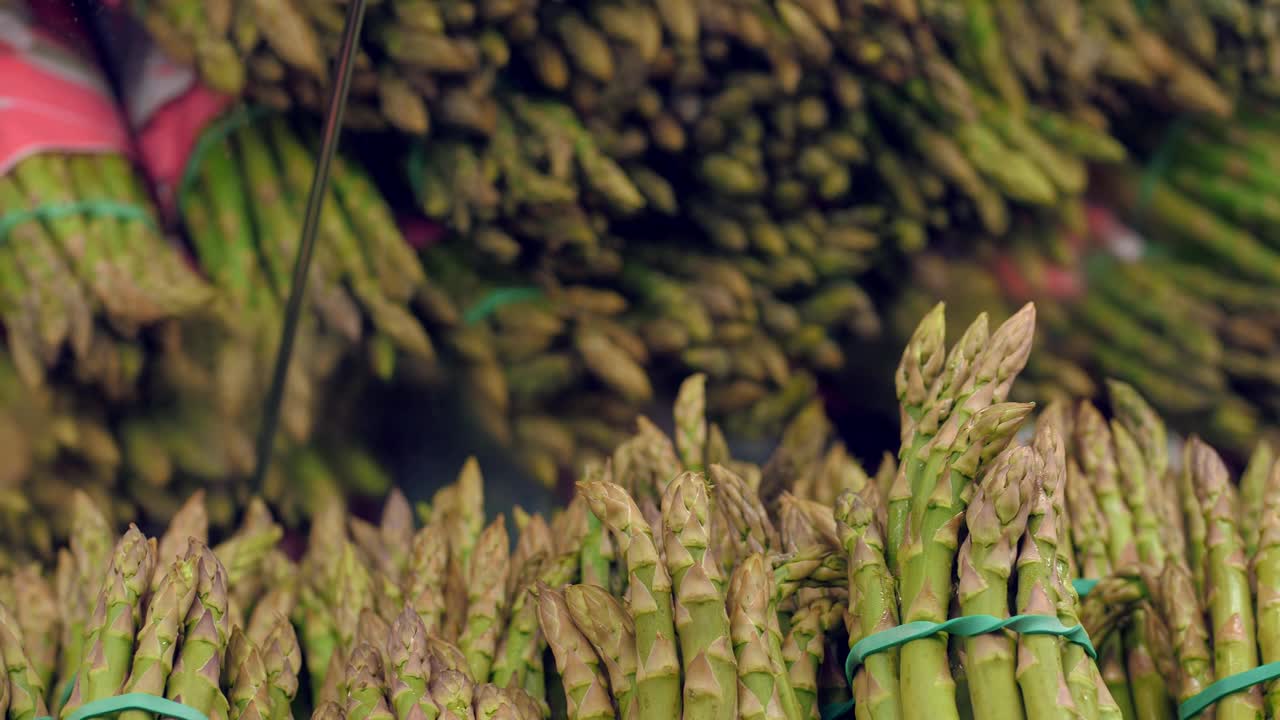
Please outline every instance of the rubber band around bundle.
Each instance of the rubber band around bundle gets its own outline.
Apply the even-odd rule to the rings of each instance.
[[[1280,662],[1273,662],[1224,678],[1208,685],[1203,691],[1181,703],[1178,708],[1178,720],[1190,720],[1214,704],[1228,696],[1248,688],[1280,677]]]
[[[5,241],[15,227],[32,220],[55,220],[76,215],[85,215],[143,222],[155,229],[156,225],[154,217],[144,208],[137,205],[108,200],[84,200],[70,203],[48,203],[32,209],[22,209],[0,216],[0,243]]]
[[[187,192],[195,182],[203,164],[204,158],[213,146],[222,142],[233,133],[253,121],[268,114],[271,110],[264,106],[248,105],[241,106],[212,122],[201,133],[186,163],[178,190],[178,202],[180,206],[184,203]]]
[[[485,318],[502,306],[542,296],[541,290],[534,287],[506,287],[493,290],[472,306],[464,313],[464,322],[469,325],[474,324]]]
[[[1097,654],[1083,625],[1065,626],[1056,617],[1045,615],[1017,615],[1003,619],[988,615],[970,615],[950,619],[942,623],[923,621],[910,622],[871,635],[855,643],[850,650],[845,665],[846,680],[852,688],[855,670],[868,657],[905,644],[909,642],[943,633],[960,637],[971,637],[1008,629],[1023,635],[1055,635],[1082,647],[1088,655],[1096,660]],[[820,714],[823,720],[835,720],[854,708],[854,700],[823,707]]]
[[[121,695],[105,698],[85,704],[70,714],[65,720],[88,720],[99,717],[113,715],[126,710],[141,710],[159,717],[173,718],[177,720],[208,720],[206,715],[184,704],[155,695],[144,693],[129,693]],[[54,720],[49,716],[35,718],[34,720]]]

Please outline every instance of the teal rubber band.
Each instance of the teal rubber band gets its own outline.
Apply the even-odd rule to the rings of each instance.
[[[916,640],[944,633],[961,637],[971,637],[1008,629],[1020,634],[1029,635],[1037,634],[1062,636],[1067,641],[1082,647],[1090,657],[1096,660],[1097,654],[1083,625],[1067,627],[1055,617],[1043,615],[1017,615],[1003,619],[988,615],[971,615],[954,618],[942,623],[915,621],[873,634],[855,643],[848,654],[845,667],[847,681],[851,687],[856,669],[868,657]],[[852,701],[822,708],[822,720],[834,720],[850,710],[855,705]]]
[[[192,707],[155,695],[144,693],[128,693],[91,702],[82,706],[72,713],[66,720],[85,720],[118,713],[127,710],[141,710],[159,716],[181,720],[208,720],[207,716]]]
[[[1219,680],[1209,685],[1201,692],[1180,704],[1178,710],[1179,720],[1189,720],[1223,698],[1252,686],[1266,682],[1280,677],[1280,662],[1273,662]]]
[[[541,290],[533,287],[511,287],[495,289],[470,308],[464,314],[464,321],[468,324],[473,324],[485,318],[499,308],[505,305],[542,296]]]
[[[266,106],[240,106],[233,111],[213,121],[200,135],[185,166],[178,190],[179,205],[183,204],[188,190],[194,185],[206,155],[214,146],[221,143],[234,132],[255,120],[266,115],[270,111]]]
[[[143,222],[155,229],[157,223],[149,212],[141,206],[109,200],[84,200],[70,203],[52,203],[41,205],[33,209],[24,209],[11,212],[0,217],[0,242],[4,242],[13,229],[31,220],[54,220],[77,215],[85,215]]]
[[[1085,597],[1094,589],[1099,582],[1098,579],[1077,578],[1072,581],[1073,588],[1080,597]]]

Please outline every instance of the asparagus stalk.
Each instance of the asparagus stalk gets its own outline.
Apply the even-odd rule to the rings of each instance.
[[[896,585],[885,558],[883,531],[876,516],[877,510],[860,495],[848,491],[837,498],[835,513],[845,552],[849,558],[848,577],[850,596],[846,621],[850,648],[865,637],[898,625]],[[895,720],[902,717],[898,675],[898,654],[897,648],[868,657],[853,679],[853,690],[858,716],[878,720]]]
[[[1191,471],[1198,502],[1203,511],[1206,530],[1205,549],[1205,579],[1214,649],[1214,669],[1218,676],[1227,677],[1256,667],[1258,658],[1255,637],[1254,609],[1249,601],[1250,587],[1236,515],[1235,491],[1229,480],[1226,467],[1215,451],[1198,439],[1192,439],[1191,444]],[[1262,712],[1261,691],[1256,685],[1248,689],[1228,696],[1218,702],[1215,709],[1219,720],[1233,720],[1259,717]]]
[[[170,563],[153,592],[147,611],[147,617],[137,637],[137,645],[128,679],[124,686],[124,692],[162,695],[172,670],[180,631],[196,596],[196,577],[199,558],[197,541],[189,541],[186,552]],[[147,714],[140,711],[127,711],[121,714],[121,720],[146,720]]]
[[[1008,618],[1008,585],[1015,561],[1015,549],[1026,527],[1032,492],[1035,488],[1033,453],[1029,448],[1013,448],[999,456],[982,479],[965,514],[969,535],[960,549],[958,590],[961,612],[966,615],[983,614]],[[971,705],[977,717],[1024,718],[1015,670],[1014,641],[1008,633],[979,635],[965,640],[964,667],[969,681]]]
[[[667,487],[662,504],[667,567],[673,582],[675,593],[676,630],[680,643],[684,682],[684,706],[686,715],[732,720],[737,715],[736,688],[737,669],[729,632],[729,622],[721,589],[725,582],[718,564],[709,550],[708,524],[709,498],[704,474],[686,472],[675,478]]]
[[[1030,510],[1027,527],[1017,562],[1018,575],[1017,608],[1020,614],[1056,615],[1057,590],[1052,583],[1056,562],[1057,519],[1051,501],[1043,492],[1036,492]],[[1058,639],[1054,636],[1036,635],[1019,636],[1018,682],[1029,718],[1073,718],[1079,714],[1065,677]],[[1043,481],[1044,462],[1035,455],[1031,472]]]
[[[48,715],[44,699],[45,691],[35,670],[28,660],[23,648],[17,623],[8,610],[0,605],[0,656],[5,662],[6,675],[0,685],[7,686],[7,699],[8,717],[14,720],[31,720]]]
[[[588,640],[574,624],[562,593],[540,583],[537,590],[540,626],[555,656],[557,665],[564,684],[570,720],[613,717],[613,709],[607,680],[599,667],[599,659]]]
[[[228,633],[226,576],[225,571],[212,552],[199,545],[197,565],[196,595],[185,618],[182,641],[173,670],[166,685],[165,697],[189,706],[208,716],[217,709],[225,716],[227,701],[220,688],[221,659],[226,648]]]
[[[566,605],[575,625],[594,647],[608,674],[609,684],[620,719],[631,720],[640,717],[635,683],[638,664],[635,649],[635,626],[625,608],[611,595],[599,586],[583,584],[569,586],[564,590]]]
[[[587,499],[593,512],[608,526],[618,540],[618,548],[625,558],[629,577],[628,601],[636,627],[636,642],[640,665],[637,671],[637,693],[641,715],[645,717],[680,717],[680,668],[676,646],[671,595],[671,578],[660,560],[651,527],[643,518],[639,508],[623,488],[615,484],[597,481],[580,485],[580,490]]]
[[[102,587],[86,639],[87,652],[71,696],[61,711],[65,715],[86,703],[116,695],[128,676],[134,651],[134,638],[140,599],[149,584],[155,550],[135,526],[131,526],[117,545],[106,582]]]
[[[1280,661],[1280,460],[1270,466],[1261,495],[1261,506],[1258,511],[1259,527],[1256,553],[1252,557],[1252,567],[1256,582],[1257,635],[1261,661],[1265,664]],[[1280,681],[1273,681],[1265,687],[1265,704],[1269,715],[1276,716],[1280,711]]]
[[[468,586],[467,624],[457,644],[467,655],[472,678],[487,678],[492,666],[507,605],[506,582],[509,563],[509,540],[503,516],[499,515],[482,533],[474,554]]]

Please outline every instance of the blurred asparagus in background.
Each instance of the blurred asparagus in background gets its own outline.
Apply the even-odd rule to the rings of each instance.
[[[933,298],[967,296],[964,301],[992,308],[1033,297],[1039,301],[1047,332],[1041,340],[1044,350],[1031,362],[1022,395],[1043,398],[1098,395],[1100,377],[1115,377],[1133,384],[1182,430],[1198,432],[1241,461],[1261,436],[1274,435],[1280,422],[1275,358],[1280,351],[1280,259],[1265,197],[1270,179],[1248,153],[1265,153],[1275,140],[1257,116],[1244,115],[1231,121],[1188,123],[1160,145],[1161,159],[1144,173],[1122,166],[1100,176],[1098,204],[1091,205],[1077,226],[1027,226],[1011,249],[990,245],[972,260],[935,258],[916,264],[916,288],[906,291],[901,312],[908,314]]]

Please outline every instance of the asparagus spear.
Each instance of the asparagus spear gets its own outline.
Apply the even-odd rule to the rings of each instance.
[[[220,668],[228,637],[226,573],[212,552],[203,546],[198,546],[197,561],[196,595],[185,618],[182,643],[165,689],[165,697],[187,705],[208,716],[217,709],[225,716],[227,703],[220,688]]]
[[[8,708],[8,717],[14,720],[31,720],[48,715],[44,699],[45,691],[35,670],[28,660],[22,644],[17,623],[7,609],[0,605],[0,656],[5,662],[6,676],[3,683],[8,686],[7,704]]]
[[[876,515],[878,509],[870,505],[863,496],[846,491],[838,497],[835,512],[843,545],[849,560],[848,567],[849,605],[845,620],[849,635],[850,647],[869,635],[898,625],[896,584],[885,559],[883,531]],[[892,720],[902,716],[898,676],[898,653],[897,648],[868,657],[853,679],[853,691],[859,716],[881,720]]]
[[[599,668],[599,660],[586,637],[574,625],[562,593],[540,583],[537,592],[541,629],[551,648],[564,684],[570,720],[613,717],[613,708],[606,678]]]
[[[15,600],[12,606],[22,635],[30,663],[34,667],[43,687],[50,688],[56,668],[58,651],[59,619],[56,599],[53,589],[42,573],[39,565],[33,563],[21,566],[14,571],[13,578]]]
[[[1191,472],[1199,505],[1203,511],[1206,530],[1205,551],[1205,578],[1214,649],[1214,668],[1218,676],[1225,677],[1249,670],[1257,665],[1257,648],[1255,641],[1254,611],[1249,599],[1250,587],[1239,530],[1236,525],[1234,489],[1229,480],[1226,467],[1215,451],[1197,438],[1191,442]],[[1253,686],[1248,689],[1224,698],[1215,707],[1219,720],[1235,720],[1239,718],[1256,718],[1263,712],[1260,688]]]
[[[704,469],[704,454],[707,441],[707,425],[705,417],[705,392],[706,376],[702,374],[694,374],[686,379],[680,386],[674,408],[677,429],[676,444],[683,464],[688,470],[700,471]]]
[[[348,667],[348,684],[346,716],[349,720],[395,720],[385,697],[385,673],[380,651],[371,644],[361,642],[354,647]]]
[[[422,620],[426,633],[436,632],[441,626],[444,604],[442,588],[448,556],[449,543],[445,525],[438,523],[430,523],[418,531],[413,538],[406,592],[407,600]]]
[[[138,692],[159,695],[163,693],[171,672],[180,630],[196,596],[196,575],[199,558],[196,541],[189,541],[186,552],[167,566],[150,599],[145,622],[138,634],[136,651],[133,656],[132,667],[124,687],[126,693]],[[121,714],[121,720],[146,720],[147,713],[139,711],[127,711]]]
[[[687,472],[675,477],[663,495],[662,510],[667,567],[671,575],[675,592],[676,630],[680,643],[684,681],[684,705],[686,712],[729,720],[736,717],[736,666],[729,634],[729,624],[721,589],[725,583],[718,564],[708,549],[707,525],[709,510],[709,498],[704,474]]]
[[[924,469],[923,451],[956,400],[956,390],[989,339],[986,313],[978,316],[947,355],[943,367],[935,372],[921,405],[903,404],[902,441],[897,474],[886,496],[888,504],[887,537],[887,558],[891,567],[900,572],[902,566],[899,553],[905,541],[908,517],[911,513],[912,499],[920,482],[920,475]],[[929,352],[930,358],[941,352],[944,335],[943,309],[940,304],[922,321],[916,333],[923,333],[919,342],[923,344],[921,354],[937,345],[938,349]],[[919,396],[903,395],[908,403]],[[907,422],[913,413],[919,415],[919,419]],[[936,361],[932,359],[924,367],[932,368]],[[917,343],[908,344],[908,351]]]
[[[1051,501],[1043,492],[1035,492],[1017,563],[1018,574],[1017,609],[1020,614],[1056,615],[1057,593],[1052,581],[1056,563],[1057,521]],[[1028,718],[1071,718],[1080,714],[1066,682],[1057,637],[1042,635],[1024,635],[1019,637],[1019,658],[1017,676]],[[1045,470],[1043,460],[1033,455],[1031,473],[1041,481]]]
[[[636,627],[636,642],[640,663],[637,673],[637,695],[642,717],[676,717],[680,715],[680,667],[676,648],[671,595],[671,578],[659,558],[651,526],[644,520],[639,508],[621,486],[607,482],[598,481],[580,484],[580,492],[586,497],[591,509],[610,529],[618,540],[619,549],[626,559],[629,580],[628,601]]]
[[[293,628],[286,616],[277,616],[277,622],[274,629],[264,644],[263,660],[267,673],[270,701],[270,720],[292,720],[292,704],[297,692],[302,659],[297,637]]]
[[[1252,557],[1252,567],[1256,582],[1257,636],[1261,662],[1270,663],[1280,660],[1280,461],[1272,463],[1261,494],[1261,507],[1258,512],[1260,525],[1256,552]],[[1265,702],[1268,713],[1275,717],[1280,710],[1280,682],[1274,681],[1265,686]]]
[[[473,678],[488,678],[495,654],[508,600],[505,583],[509,564],[509,540],[503,516],[499,515],[482,533],[474,554],[468,586],[468,601],[466,626],[459,640],[459,646],[467,656]]]
[[[1269,479],[1277,457],[1269,444],[1264,440],[1259,442],[1250,458],[1240,482],[1241,502],[1241,533],[1244,539],[1246,556],[1252,558],[1258,552],[1263,515],[1262,511]]]
[[[117,694],[127,678],[134,651],[134,637],[140,598],[148,587],[155,551],[135,525],[130,527],[116,547],[106,582],[100,591],[85,643],[88,649],[71,696],[61,711],[64,715],[87,703]]]
[[[752,554],[736,566],[729,585],[727,597],[731,632],[738,669],[738,703],[740,716],[744,718],[783,718],[795,720],[798,713],[787,713],[783,705],[782,694],[791,690],[784,686],[785,668],[780,652],[773,651],[767,615],[770,605],[771,579],[767,569],[767,562],[761,554]]]
[[[619,711],[619,717],[628,720],[640,717],[635,690],[635,681],[638,664],[635,649],[635,625],[625,608],[611,595],[599,586],[583,584],[567,586],[564,592],[566,605],[575,625],[588,640],[605,666],[615,705]]]
[[[1032,451],[1028,448],[1013,448],[998,457],[982,479],[966,512],[969,534],[959,552],[959,579],[958,590],[961,612],[966,615],[984,614],[1002,618],[1008,616],[1008,584],[1015,560],[1015,548],[1025,529],[1034,485]],[[1015,669],[1014,642],[1008,634],[989,634],[965,639],[964,664],[970,687],[970,699],[976,716],[1018,718],[1023,716]]]
[[[271,713],[271,700],[267,677],[267,672],[258,648],[244,635],[240,628],[236,627],[232,631],[228,641],[227,657],[229,662],[232,657],[238,658],[235,667],[228,667],[229,699],[230,709],[229,720],[269,720]]]
[[[460,670],[444,669],[432,674],[430,692],[441,706],[440,720],[475,720],[473,708],[474,683]]]
[[[1113,566],[1122,566],[1138,559],[1134,539],[1132,515],[1120,491],[1112,434],[1102,414],[1091,404],[1084,400],[1080,406],[1077,417],[1077,445],[1079,449],[1083,468],[1088,477],[1092,479],[1098,504],[1106,520],[1108,532],[1108,548]]]
[[[1172,676],[1178,702],[1182,702],[1201,692],[1214,680],[1212,659],[1208,648],[1208,631],[1205,625],[1203,607],[1195,594],[1193,581],[1185,565],[1179,562],[1170,562],[1164,568],[1154,586],[1153,599],[1156,611],[1153,615],[1162,616],[1168,626],[1172,651],[1177,661],[1177,672]]]

